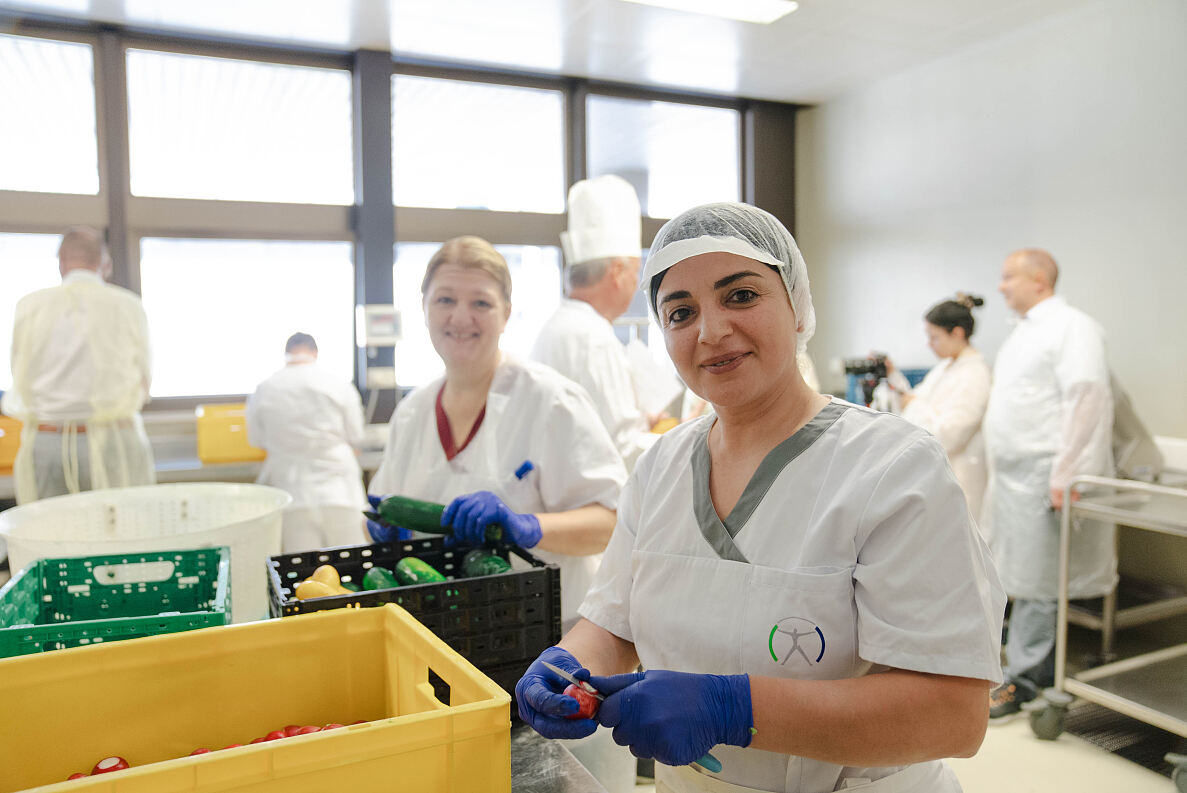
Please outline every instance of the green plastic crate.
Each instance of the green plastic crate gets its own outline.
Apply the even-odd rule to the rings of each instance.
[[[0,657],[9,657],[98,643],[171,633],[227,624],[231,621],[230,578],[230,550],[226,547],[40,560],[25,568],[0,589]]]

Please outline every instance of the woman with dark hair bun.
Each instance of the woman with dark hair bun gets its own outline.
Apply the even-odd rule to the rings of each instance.
[[[928,345],[941,360],[913,390],[902,374],[887,359],[888,377],[891,386],[902,393],[902,417],[934,434],[945,449],[954,472],[963,489],[973,517],[979,521],[987,474],[984,444],[981,429],[990,391],[991,371],[981,355],[969,342],[975,326],[972,310],[985,302],[980,297],[959,293],[956,297],[933,306],[924,316]]]

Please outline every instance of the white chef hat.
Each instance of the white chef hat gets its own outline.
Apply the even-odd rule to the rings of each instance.
[[[641,253],[641,208],[635,190],[626,180],[614,175],[605,175],[576,183],[570,189],[568,195],[568,229],[560,234],[566,265],[571,266],[601,259],[619,257],[639,257]]]
[[[802,354],[814,332],[816,323],[805,262],[792,235],[777,218],[761,209],[744,203],[723,202],[703,205],[689,210],[667,222],[658,232],[651,246],[641,278],[641,289],[648,293],[652,315],[656,315],[656,295],[659,283],[655,278],[671,267],[687,259],[704,253],[721,252],[737,254],[774,267],[782,278],[798,323],[803,328],[797,335],[797,351]]]

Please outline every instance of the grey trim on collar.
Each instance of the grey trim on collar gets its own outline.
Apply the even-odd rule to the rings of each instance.
[[[712,422],[695,444],[691,461],[692,467],[694,512],[700,531],[709,544],[722,559],[750,563],[733,542],[737,532],[745,525],[764,498],[781,471],[807,449],[837,421],[849,406],[833,400],[800,429],[769,452],[757,468],[737,502],[723,523],[712,504],[709,486],[711,463],[708,445],[708,436]]]

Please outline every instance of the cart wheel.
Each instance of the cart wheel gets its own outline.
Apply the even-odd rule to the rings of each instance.
[[[1187,755],[1181,755],[1172,753],[1168,753],[1165,757],[1165,761],[1175,766],[1172,772],[1172,780],[1178,793],[1187,793]]]
[[[1042,696],[1024,705],[1024,710],[1028,711],[1032,731],[1040,740],[1056,740],[1065,730],[1067,710],[1072,701],[1072,697],[1062,692],[1051,689],[1043,692]]]

